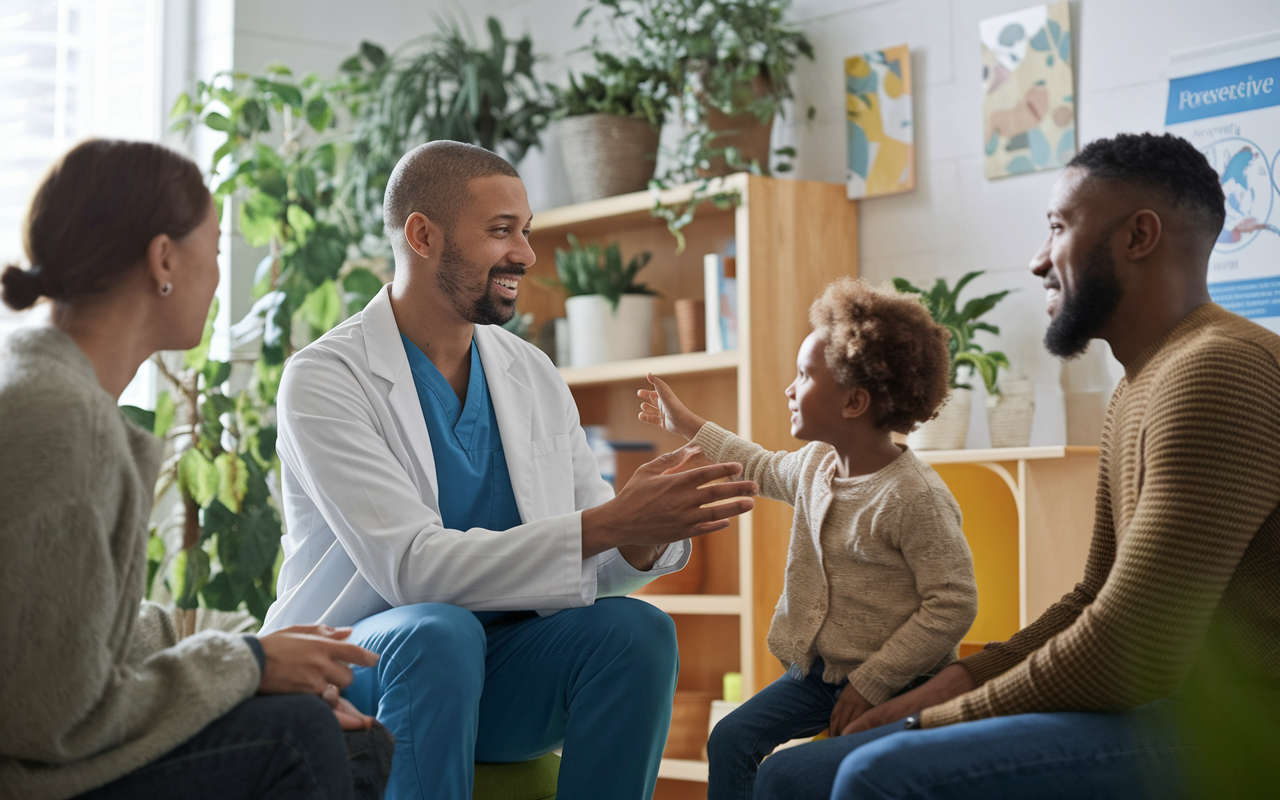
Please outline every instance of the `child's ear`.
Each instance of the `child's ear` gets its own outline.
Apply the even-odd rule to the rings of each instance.
[[[856,388],[848,391],[842,411],[842,417],[846,419],[854,419],[866,415],[870,410],[872,402],[870,392],[864,388]]]

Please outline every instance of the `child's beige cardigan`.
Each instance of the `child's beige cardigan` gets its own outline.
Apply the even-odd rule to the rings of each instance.
[[[977,594],[970,550],[963,535],[959,507],[938,474],[907,449],[895,461],[872,475],[835,478],[837,455],[833,447],[816,441],[795,452],[770,452],[708,422],[694,440],[714,462],[742,462],[746,479],[758,482],[762,496],[792,504],[794,515],[784,586],[768,635],[769,650],[794,674],[804,676],[818,657],[825,662],[824,681],[837,684],[846,679],[869,703],[882,704],[917,676],[934,674],[956,659],[958,645],[976,617]]]

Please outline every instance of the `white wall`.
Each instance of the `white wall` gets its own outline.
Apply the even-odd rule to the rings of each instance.
[[[909,194],[864,201],[860,204],[862,276],[877,282],[901,275],[918,283],[980,269],[989,272],[972,285],[974,291],[1019,290],[991,315],[1003,330],[997,344],[1038,387],[1034,444],[1062,443],[1065,438],[1058,364],[1039,345],[1046,322],[1042,291],[1025,266],[1045,234],[1044,209],[1055,171],[988,181],[982,174],[980,51],[976,30],[980,19],[1034,5],[1029,0],[795,0],[791,15],[816,45],[817,60],[800,64],[794,85],[801,111],[811,104],[818,110],[812,122],[795,113],[775,130],[775,143],[792,143],[799,149],[796,177],[843,183],[845,171],[843,61],[847,56],[905,42],[912,46],[917,156],[917,189]],[[1161,130],[1166,82],[1160,77],[1173,53],[1280,27],[1280,2],[1272,0],[1072,0],[1072,15],[1079,142],[1127,131]],[[548,57],[542,64],[543,77],[553,80],[589,61],[578,49],[590,39],[590,30],[571,27],[584,0],[473,0],[464,8],[444,0],[368,0],[356,6],[342,0],[235,0],[235,68],[257,70],[270,61],[284,61],[298,70],[332,71],[363,37],[391,47],[433,28],[437,13],[466,13],[484,40],[483,17],[497,14],[510,34],[530,31],[537,52]],[[535,211],[569,202],[562,162],[553,130],[542,153],[535,151],[520,165]],[[976,401],[969,447],[988,445],[981,403]],[[1118,364],[1110,362],[1112,380],[1119,378]]]

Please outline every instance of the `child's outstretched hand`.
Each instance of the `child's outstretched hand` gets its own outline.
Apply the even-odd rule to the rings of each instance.
[[[659,378],[650,373],[647,378],[654,390],[638,390],[637,395],[642,401],[639,416],[640,421],[657,426],[686,439],[692,439],[706,422],[687,409],[667,384]]]

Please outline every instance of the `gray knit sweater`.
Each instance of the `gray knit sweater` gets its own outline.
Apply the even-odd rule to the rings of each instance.
[[[140,604],[145,578],[147,524],[158,465],[158,441],[124,421],[113,400],[98,384],[91,364],[67,335],[51,327],[18,330],[0,343],[0,798],[63,799],[96,788],[162,756],[255,692],[261,678],[257,658],[242,636],[210,631],[177,642],[171,619],[156,605]]]
[[[784,586],[768,635],[769,650],[790,669],[804,676],[818,656],[824,660],[824,681],[835,684],[846,680],[873,705],[886,701],[917,676],[934,674],[956,659],[959,643],[977,615],[977,593],[971,554],[963,534],[959,506],[936,472],[907,449],[889,465],[870,475],[841,478],[836,476],[837,451],[829,444],[814,442],[795,452],[771,452],[707,422],[694,440],[714,462],[742,462],[745,479],[757,482],[762,496],[793,505],[794,513]]]

